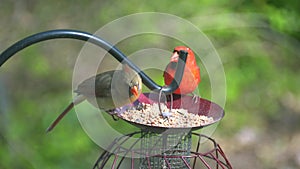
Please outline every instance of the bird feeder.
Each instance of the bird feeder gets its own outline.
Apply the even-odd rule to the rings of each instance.
[[[180,108],[187,109],[189,113],[210,117],[214,120],[207,124],[190,127],[171,127],[151,126],[142,124],[124,119],[127,122],[141,129],[140,131],[134,132],[115,139],[100,156],[93,167],[94,169],[111,168],[137,168],[144,169],[167,168],[171,169],[184,168],[194,169],[203,168],[209,169],[213,168],[232,169],[231,165],[220,146],[215,140],[204,135],[193,132],[193,131],[210,125],[217,122],[223,118],[224,114],[224,110],[217,104],[205,99],[197,97],[197,102],[194,101],[195,97],[185,95],[172,97],[172,92],[176,90],[182,78],[184,68],[187,54],[184,50],[179,52],[179,60],[174,79],[170,85],[166,86],[159,86],[133,63],[120,51],[112,45],[99,37],[85,32],[73,30],[53,30],[35,34],[17,42],[3,52],[0,56],[0,67],[12,56],[19,51],[33,44],[47,40],[61,38],[70,38],[90,42],[104,49],[120,62],[128,64],[134,71],[138,72],[141,77],[144,84],[151,90],[155,91],[160,91],[167,95],[165,102],[168,108]],[[160,104],[159,94],[155,94],[143,93],[135,104],[144,103],[150,103],[157,102]],[[127,142],[131,136],[137,138],[135,142]],[[205,143],[201,142],[206,139]]]
[[[212,122],[203,126],[200,125],[190,128],[175,127],[171,128],[155,126],[142,125],[142,124],[126,120],[127,122],[140,128],[140,131],[115,139],[106,151],[100,155],[93,169],[98,169],[107,167],[112,168],[124,168],[128,167],[145,169],[160,168],[176,169],[191,168],[195,169],[202,168],[212,169],[213,168],[232,168],[231,165],[220,146],[211,138],[192,131],[208,126],[221,120],[224,115],[224,112],[222,108],[216,104],[202,98],[196,98],[199,100],[195,103],[193,96],[176,96],[171,103],[170,98],[167,102],[167,107],[180,108],[187,109],[189,113],[207,116],[213,118]],[[145,93],[140,96],[137,102],[147,103],[158,102],[157,97],[149,97],[150,93]],[[128,141],[128,137],[138,137],[138,141],[132,142]],[[131,162],[130,166],[123,166],[127,158],[129,158]],[[197,145],[193,147],[192,142],[195,142]],[[201,144],[204,139],[205,143]]]

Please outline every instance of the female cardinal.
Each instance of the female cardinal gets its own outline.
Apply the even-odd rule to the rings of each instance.
[[[178,52],[181,50],[184,50],[188,52],[188,54],[184,71],[181,83],[179,85],[178,89],[177,89],[172,93],[183,95],[181,94],[186,94],[191,93],[196,89],[201,80],[200,75],[200,69],[197,65],[194,53],[193,52],[190,48],[183,46],[179,46],[174,48],[173,54],[171,57],[170,63],[167,66],[165,70],[163,75],[165,84],[168,85],[172,82],[173,79],[175,74],[176,68],[178,62],[179,56]]]
[[[69,104],[69,105],[57,118],[49,127],[47,130],[47,132],[51,131],[66,114],[76,105],[80,103],[85,100],[89,101],[93,105],[105,111],[111,111],[116,108],[126,105],[133,102],[140,96],[142,89],[142,81],[139,75],[131,69],[126,65],[124,65],[122,70],[117,70],[104,72],[96,75],[83,81],[74,92],[78,94],[75,98],[73,102]]]

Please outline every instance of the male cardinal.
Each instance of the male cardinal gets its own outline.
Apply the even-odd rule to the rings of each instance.
[[[141,93],[142,89],[142,81],[139,75],[126,65],[124,65],[122,70],[117,70],[104,72],[96,75],[83,81],[74,92],[78,94],[75,98],[73,102],[71,102],[68,106],[56,119],[49,127],[47,130],[47,132],[51,131],[66,114],[76,105],[80,103],[85,100],[89,101],[93,105],[105,111],[111,111],[116,108],[126,105],[133,102],[138,99]]]
[[[176,89],[173,93],[181,95],[186,94],[192,93],[197,87],[201,80],[200,75],[200,69],[197,65],[194,53],[193,52],[190,48],[183,46],[179,46],[174,48],[173,54],[172,54],[170,62],[167,66],[165,70],[163,75],[165,84],[168,85],[171,83],[174,78],[175,73],[177,64],[178,62],[179,56],[178,52],[181,50],[184,50],[188,52],[188,54],[184,71],[181,83],[179,85],[178,89]]]

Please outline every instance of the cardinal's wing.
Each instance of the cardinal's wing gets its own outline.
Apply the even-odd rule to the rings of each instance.
[[[83,95],[87,97],[94,97],[92,96],[101,97],[106,97],[111,96],[111,84],[114,73],[114,71],[107,71],[109,72],[104,72],[96,75],[85,80],[81,83],[78,86],[77,90],[73,91],[79,94]]]

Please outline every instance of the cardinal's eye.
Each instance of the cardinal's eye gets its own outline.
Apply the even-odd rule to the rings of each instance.
[[[139,87],[139,83],[137,82],[133,83],[131,83],[132,87],[134,86]]]
[[[130,82],[129,85],[130,87],[134,87],[136,85],[132,82]]]

